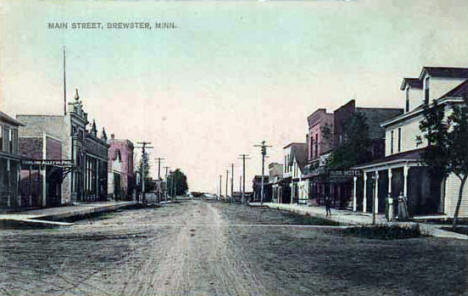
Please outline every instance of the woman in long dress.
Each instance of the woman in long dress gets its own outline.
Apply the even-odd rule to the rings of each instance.
[[[398,220],[402,221],[406,221],[407,220],[409,215],[408,214],[407,203],[407,199],[403,194],[401,191],[400,194],[398,197]]]

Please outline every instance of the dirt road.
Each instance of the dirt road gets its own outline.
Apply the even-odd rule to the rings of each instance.
[[[169,234],[162,240],[153,241],[153,248],[160,250],[153,253],[144,266],[134,277],[130,287],[124,291],[126,295],[266,295],[266,291],[255,275],[239,255],[239,251],[229,247],[226,235],[226,223],[221,217],[218,211],[210,203],[194,202],[184,203],[182,212],[171,217],[169,224],[174,226]]]
[[[196,201],[170,205],[165,208],[124,211],[94,220],[81,221],[73,227],[54,230],[0,230],[0,261],[1,267],[0,294],[13,295],[268,295],[262,284],[251,270],[248,263],[241,258],[239,250],[229,247],[226,235],[226,222],[221,217],[219,211],[208,203]]]
[[[0,230],[0,295],[156,295],[160,296],[173,295],[412,295],[459,295],[467,293],[466,284],[468,246],[458,240],[438,239],[423,237],[403,240],[383,241],[345,236],[341,233],[342,227],[308,217],[298,216],[273,210],[265,210],[237,205],[199,201],[187,201],[158,208],[126,210],[79,222],[68,228],[41,230]]]

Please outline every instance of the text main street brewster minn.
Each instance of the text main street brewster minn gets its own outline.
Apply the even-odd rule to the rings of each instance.
[[[141,29],[145,30],[158,29],[174,29],[178,26],[173,22],[153,22],[155,23],[147,22],[110,22],[106,23],[98,22],[70,22],[72,23],[64,22],[48,22],[48,29],[68,29],[77,30],[84,29],[82,30],[103,29]]]

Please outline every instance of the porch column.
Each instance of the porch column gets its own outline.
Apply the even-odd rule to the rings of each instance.
[[[364,171],[363,178],[363,209],[363,213],[366,213],[367,209],[367,172]]]
[[[357,180],[357,176],[354,176],[353,179],[353,211],[355,212],[357,208],[356,201],[356,190]]]
[[[46,207],[47,205],[47,191],[46,174],[46,167],[45,165],[41,165],[40,176],[41,174],[42,180],[42,207]]]
[[[21,207],[22,205],[22,200],[21,202],[22,196],[20,193],[20,189],[19,191],[20,186],[21,176],[21,165],[19,161],[17,164],[17,171],[16,176],[17,180],[16,187],[15,189],[17,194],[18,206]]]
[[[7,207],[10,208],[11,206],[11,198],[12,192],[11,187],[11,183],[10,178],[11,180],[11,174],[10,159],[7,159],[7,185],[6,189],[7,193]]]
[[[293,185],[292,180],[290,184],[289,183],[290,189],[290,204],[293,204],[294,194]]]
[[[392,192],[392,170],[390,167],[388,170],[388,196],[390,196]]]
[[[378,211],[378,197],[379,177],[379,173],[377,170],[375,173],[375,202],[374,211],[377,215]]]
[[[47,206],[47,193],[46,166],[41,164],[42,187],[42,206],[45,207]],[[45,160],[47,159],[46,140],[46,134],[47,133],[43,132],[43,148],[42,146],[43,151],[42,159]]]
[[[405,164],[403,168],[404,181],[403,194],[407,199],[407,190],[408,184],[407,180],[408,178],[408,174],[409,168],[407,164]]]
[[[29,206],[33,207],[32,206],[32,165],[29,165]]]
[[[100,194],[99,189],[100,191],[99,184],[99,176],[100,178],[99,171],[99,161],[100,163],[99,159],[96,159],[96,186],[95,184],[96,188],[96,199],[94,200],[99,200],[99,192]]]

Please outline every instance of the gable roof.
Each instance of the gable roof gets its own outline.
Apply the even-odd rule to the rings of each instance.
[[[406,85],[409,85],[411,89],[412,88],[422,89],[423,85],[422,80],[421,80],[418,78],[403,78],[402,85],[401,83],[400,89],[403,90],[405,89]]]
[[[293,143],[295,144],[291,146],[291,152],[297,163],[298,163],[299,167],[301,170],[302,171],[304,167],[307,163],[307,144],[305,143]]]
[[[426,72],[428,74],[432,77],[436,77],[457,78],[468,78],[468,68],[454,67],[423,67],[419,78],[421,80]]]
[[[456,87],[448,92],[442,96],[441,97],[441,98],[448,97],[468,97],[468,79],[467,79]]]

